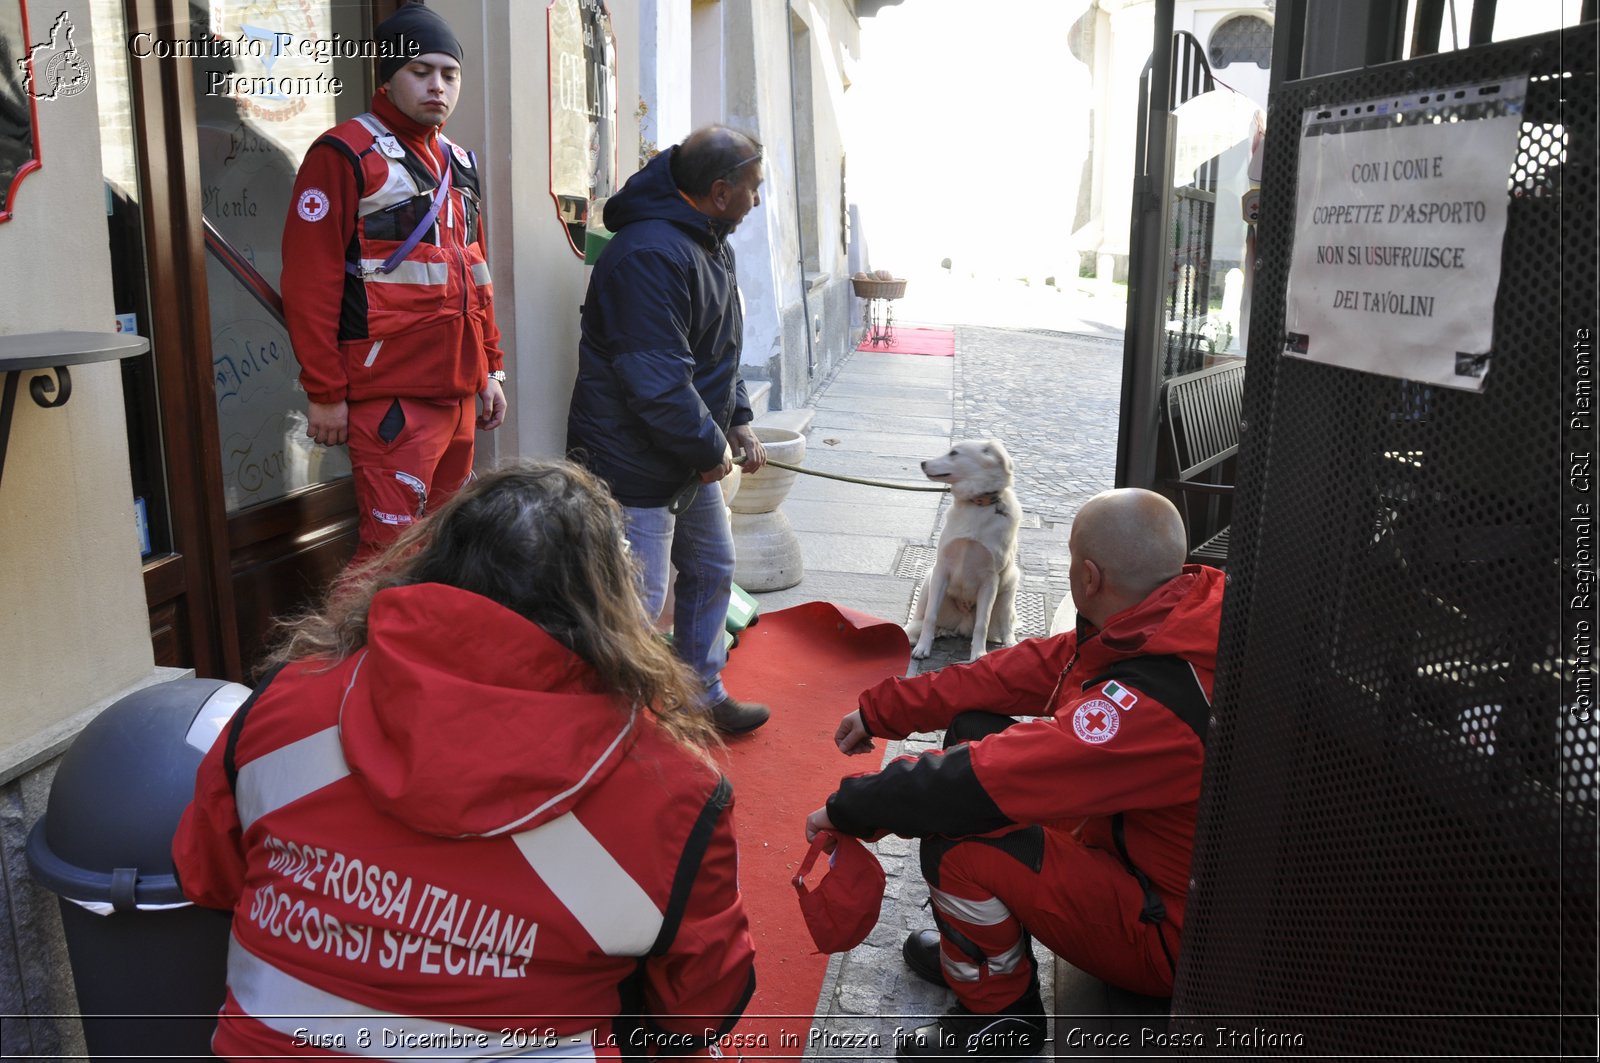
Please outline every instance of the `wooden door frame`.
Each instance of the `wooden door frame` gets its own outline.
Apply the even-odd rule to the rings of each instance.
[[[164,469],[167,480],[173,554],[144,566],[147,600],[152,603],[184,597],[190,649],[198,676],[243,679],[229,570],[229,551],[214,384],[210,372],[210,324],[205,265],[195,106],[188,60],[130,63],[130,97],[138,136],[137,152],[153,343]],[[169,36],[173,27],[189,24],[187,3],[180,0],[126,0],[127,32]]]
[[[303,488],[284,498],[228,515],[212,366],[207,266],[201,191],[202,181],[192,59],[130,64],[131,100],[136,125],[151,322],[163,462],[168,488],[173,553],[145,564],[144,579],[148,605],[182,601],[188,650],[198,675],[247,681],[234,577],[290,541],[296,550],[308,550],[354,528],[354,489],[349,479]],[[187,0],[124,0],[128,32],[168,37],[190,21]],[[399,8],[402,0],[370,0],[373,26]],[[300,529],[316,533],[302,543],[296,535]],[[351,519],[339,525],[336,515],[348,512]]]
[[[148,605],[182,601],[189,654],[198,675],[245,681],[235,576],[305,529],[321,529],[318,538],[295,547],[308,550],[353,526],[354,490],[349,479],[308,487],[265,505],[227,514],[213,373],[201,172],[192,59],[130,63],[130,96],[138,136],[137,159],[142,190],[141,203],[161,438],[161,456],[167,481],[173,552],[143,566]],[[190,22],[187,0],[124,0],[128,32],[167,37]],[[398,10],[402,0],[370,0],[372,25]],[[353,516],[343,529],[331,523],[341,511]]]

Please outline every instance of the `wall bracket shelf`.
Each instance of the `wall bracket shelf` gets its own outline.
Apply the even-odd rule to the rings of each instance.
[[[50,370],[55,377],[36,376],[29,381],[29,392],[35,403],[42,408],[56,408],[65,404],[71,396],[71,379],[68,366],[124,359],[142,354],[149,349],[149,339],[128,333],[112,333],[58,331],[50,332],[0,336],[0,371],[4,372],[3,392],[0,396],[0,480],[3,476],[7,448],[18,389],[23,374],[30,371]]]

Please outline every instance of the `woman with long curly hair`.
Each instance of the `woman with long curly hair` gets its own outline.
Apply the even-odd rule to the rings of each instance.
[[[326,609],[288,622],[271,671],[205,759],[173,848],[184,891],[195,903],[233,911],[227,994],[212,1049],[225,1059],[305,1053],[404,1055],[450,1047],[520,1058],[692,1054],[733,1027],[754,989],[753,952],[737,883],[731,790],[707,752],[717,741],[693,677],[652,631],[638,597],[619,509],[600,482],[571,463],[524,463],[484,476],[332,590]]]

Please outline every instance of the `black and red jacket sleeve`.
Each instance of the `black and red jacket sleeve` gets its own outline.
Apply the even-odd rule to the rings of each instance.
[[[1022,716],[1046,714],[1051,697],[1075,653],[1079,635],[1070,632],[1048,638],[1028,640],[988,653],[971,663],[954,665],[910,678],[890,678],[864,691],[858,703],[867,729],[874,736],[897,739],[916,732],[944,729],[961,712],[975,710]]]
[[[737,881],[738,860],[732,818],[733,795],[730,784],[723,778],[705,805],[681,857],[660,939],[642,966],[645,1028],[663,1054],[684,1055],[733,1029],[755,991],[754,950]]]
[[[829,818],[844,832],[865,838],[884,831],[909,836],[985,834],[1014,824],[1072,825],[1085,818],[1197,801],[1204,754],[1203,742],[1188,722],[1149,695],[1139,696],[1132,710],[1120,711],[1106,696],[1101,682],[1084,691],[1062,691],[1052,717],[1023,722],[974,743],[895,760],[878,773],[844,780],[827,804]]]

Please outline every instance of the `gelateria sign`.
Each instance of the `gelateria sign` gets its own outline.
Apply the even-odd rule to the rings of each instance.
[[[1499,285],[1512,163],[1517,151],[1526,78],[1466,85],[1307,110],[1302,117],[1294,246],[1287,289],[1285,354],[1319,362],[1452,388],[1481,390],[1493,357],[1493,307]]]
[[[580,257],[584,254],[586,225],[593,205],[614,192],[619,165],[616,48],[610,17],[603,0],[552,0],[547,9],[549,61],[550,188],[557,212],[572,248]]]

